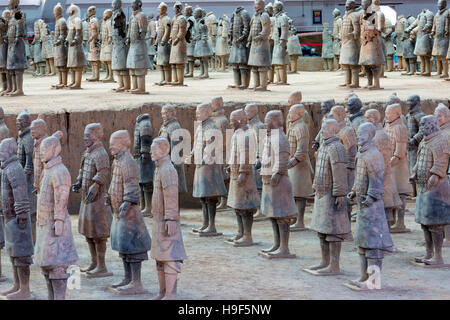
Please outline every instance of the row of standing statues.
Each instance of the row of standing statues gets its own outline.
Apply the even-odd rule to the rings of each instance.
[[[154,60],[160,70],[161,78],[157,85],[169,85],[184,86],[184,77],[193,77],[196,59],[200,62],[200,79],[209,78],[209,63],[225,72],[226,63],[232,64],[234,82],[229,88],[247,89],[253,74],[255,90],[267,90],[268,83],[287,84],[288,67],[294,74],[297,70],[297,61],[302,52],[293,22],[283,10],[283,3],[279,1],[267,5],[261,0],[255,1],[255,13],[253,17],[242,7],[236,8],[230,19],[225,15],[219,19],[199,7],[185,6],[183,16],[183,5],[177,1],[173,7],[174,18],[168,17],[168,6],[163,1],[158,7],[158,21],[155,21],[152,13],[148,16],[142,12],[142,2],[138,0],[131,3],[132,15],[127,22],[120,0],[113,0],[111,9],[104,10],[102,19],[97,19],[95,6],[88,7],[86,20],[80,19],[80,8],[73,4],[67,8],[68,20],[64,18],[62,5],[58,3],[54,8],[55,30],[50,32],[47,24],[41,19],[34,21],[34,37],[31,48],[25,44],[25,15],[20,9],[18,0],[10,0],[10,10],[4,11],[0,20],[0,36],[3,41],[0,54],[0,70],[3,86],[0,94],[6,96],[23,95],[23,72],[28,66],[26,50],[32,58],[37,77],[44,74],[53,75],[58,74],[59,82],[51,87],[57,89],[81,89],[82,73],[89,63],[92,69],[92,77],[87,81],[100,81],[100,70],[102,62],[106,69],[106,77],[102,82],[115,82],[114,74],[119,86],[113,90],[117,92],[130,92],[136,94],[146,94],[145,79],[148,69],[154,68]],[[13,56],[19,67],[8,66],[6,52]],[[22,28],[17,32],[11,29],[16,25]],[[22,14],[21,20],[17,20],[17,12]],[[69,72],[72,80],[67,83]]]
[[[396,22],[392,23],[380,10],[380,0],[374,0],[362,1],[361,6],[357,8],[354,0],[347,0],[344,17],[337,8],[333,12],[333,28],[329,31],[329,25],[324,23],[322,56],[325,60],[327,70],[333,70],[335,62],[339,65],[345,73],[345,86],[352,88],[359,88],[359,76],[368,76],[368,88],[379,89],[379,78],[384,77],[384,71],[394,71],[394,55],[398,56],[398,70],[405,71],[402,75],[415,75],[417,68],[417,59],[420,63],[420,70],[417,74],[423,76],[431,76],[433,57],[436,61],[437,75],[448,81],[450,53],[449,43],[450,33],[450,10],[447,10],[447,0],[438,0],[436,14],[425,7],[416,17],[399,15]]]
[[[131,139],[127,130],[116,131],[110,137],[109,150],[114,159],[112,165],[102,141],[103,129],[100,123],[87,124],[84,131],[85,151],[81,158],[79,173],[74,184],[61,158],[61,131],[48,136],[46,122],[40,117],[33,121],[26,110],[17,116],[18,139],[11,138],[0,111],[0,146],[2,218],[0,222],[0,248],[6,247],[13,266],[14,281],[11,289],[0,294],[7,299],[28,299],[32,297],[29,288],[30,266],[34,261],[41,269],[47,283],[49,299],[64,299],[69,268],[78,262],[67,204],[71,191],[82,194],[77,229],[87,240],[92,264],[80,270],[89,278],[110,277],[105,261],[107,239],[123,261],[124,278],[108,288],[117,294],[128,295],[146,293],[141,281],[142,262],[148,259],[148,250],[156,263],[160,292],[157,298],[172,299],[176,297],[177,276],[186,257],[180,225],[179,194],[187,191],[185,163],[195,164],[192,196],[200,200],[202,208],[202,225],[190,233],[199,237],[219,236],[215,221],[217,207],[228,206],[234,210],[237,220],[237,234],[224,242],[236,247],[253,246],[252,227],[257,217],[271,220],[274,239],[272,246],[258,253],[268,259],[294,258],[289,249],[289,231],[305,230],[304,215],[308,199],[314,198],[310,229],[316,231],[320,240],[321,262],[304,270],[317,276],[341,274],[339,263],[342,242],[353,238],[360,257],[361,277],[346,284],[354,290],[373,289],[373,271],[379,277],[385,252],[393,252],[394,246],[390,233],[409,232],[404,223],[406,197],[416,195],[415,221],[423,228],[426,254],[413,260],[413,264],[425,267],[447,267],[441,254],[445,235],[450,240],[450,203],[449,157],[450,153],[450,109],[441,103],[431,115],[425,115],[420,109],[420,97],[414,94],[407,99],[408,113],[404,117],[398,96],[390,96],[384,109],[370,104],[366,107],[354,92],[346,98],[346,106],[335,105],[333,98],[321,103],[322,126],[314,140],[309,137],[309,114],[302,103],[302,94],[298,90],[290,95],[285,135],[283,112],[270,110],[261,122],[257,104],[247,104],[244,109],[233,110],[227,120],[221,96],[197,106],[193,148],[187,145],[173,105],[164,105],[161,110],[162,124],[158,134],[154,136],[150,115],[142,114],[137,117],[134,132],[133,156],[130,151]],[[221,154],[223,139],[230,126],[233,132],[230,143],[225,146],[230,152]],[[147,230],[143,216],[152,216],[152,237]],[[311,146],[316,151],[314,171],[310,159]],[[352,217],[356,221],[355,230],[351,231]]]

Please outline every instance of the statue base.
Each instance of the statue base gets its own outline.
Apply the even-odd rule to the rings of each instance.
[[[234,241],[226,240],[223,242],[231,246],[236,247],[245,247],[254,246],[259,244],[258,242],[246,243],[237,243]]]
[[[390,233],[410,233],[411,231],[410,229],[406,228],[398,229],[400,228],[392,228],[388,231],[390,231]]]
[[[191,230],[193,231],[189,232],[192,236],[193,235],[200,237],[211,237],[222,236],[223,234],[224,233],[214,232],[202,232]]]
[[[81,275],[87,278],[101,278],[113,276],[113,273],[111,272],[98,273],[94,274],[90,274],[86,272],[82,272]]]
[[[259,253],[258,251],[258,255],[263,257],[267,259],[292,259],[296,258],[296,254],[290,254],[292,253],[286,254],[273,254],[260,251]]]
[[[333,276],[342,275],[345,273],[341,271],[337,272],[323,273],[318,272],[322,269],[317,270],[313,270],[305,268],[305,269],[302,270],[312,275],[317,276]]]
[[[410,264],[415,266],[420,267],[427,269],[435,269],[446,268],[450,268],[450,264],[442,264],[432,265],[428,265],[424,263],[414,261],[410,261]]]
[[[143,288],[132,291],[124,291],[120,289],[123,287],[116,288],[108,287],[107,290],[112,293],[119,295],[140,295],[149,294],[149,291]]]

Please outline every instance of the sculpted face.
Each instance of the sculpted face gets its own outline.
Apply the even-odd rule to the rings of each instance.
[[[441,126],[445,124],[450,121],[450,110],[445,106],[438,106],[435,111],[435,115],[437,118],[439,125]]]
[[[231,127],[235,130],[236,130],[243,126],[242,119],[241,115],[237,113],[233,112],[232,112],[230,116],[230,121]]]
[[[8,3],[9,8],[13,10],[17,8],[19,5],[19,0],[9,0]]]
[[[326,140],[335,136],[336,136],[337,130],[337,122],[336,120],[330,121],[332,120],[328,120],[323,124],[322,131],[322,137],[325,141]]]
[[[347,0],[345,6],[345,7],[347,11],[352,10],[355,6],[355,1],[353,0]]]
[[[170,109],[172,108],[163,107],[161,111],[161,115],[162,119],[164,122],[169,120],[173,118],[175,116],[174,114],[174,110]]]
[[[112,2],[112,6],[113,10],[117,10],[121,8],[122,5],[121,0],[113,0]]]
[[[435,116],[431,115],[430,116],[426,116],[421,119],[420,124],[420,130],[423,132],[424,136],[428,136],[439,130],[438,125],[437,119]]]
[[[112,15],[112,12],[109,10],[105,10],[103,14],[103,18],[104,20],[108,20]]]
[[[291,122],[293,122],[303,118],[304,114],[304,109],[303,105],[295,105],[291,107],[288,114],[288,120]]]
[[[96,9],[94,6],[93,8],[89,8],[88,13],[87,12],[88,17],[90,17],[96,14]]]
[[[362,129],[365,127],[361,126],[360,127],[359,131],[358,129],[357,139],[357,143],[359,147],[366,145],[371,140],[370,131],[367,129]]]
[[[192,7],[186,7],[185,10],[185,16],[187,17],[192,16],[193,11]]]
[[[447,5],[447,1],[445,0],[439,0],[438,3],[438,9],[441,10],[445,9]]]
[[[289,106],[292,106],[296,104],[300,104],[302,100],[302,95],[300,91],[296,91],[298,92],[293,92],[289,97],[288,102]]]
[[[209,108],[207,107],[197,107],[196,112],[196,117],[197,121],[203,122],[204,121],[209,118]]]
[[[85,130],[84,135],[84,144],[87,148],[91,146],[95,143],[95,137],[92,132],[93,131],[87,130]]]
[[[282,116],[281,112],[275,112],[271,111],[266,114],[264,122],[267,131],[271,131],[271,130],[280,128],[282,125]]]
[[[414,107],[420,103],[420,97],[417,95],[412,95],[410,96],[409,96],[406,102],[409,110],[413,109]]]
[[[33,121],[30,127],[30,132],[33,139],[38,139],[42,137],[45,133],[45,129],[44,125]]]
[[[202,17],[202,13],[201,9],[196,9],[194,12],[194,18],[196,19],[200,19]]]
[[[388,123],[390,123],[396,120],[399,116],[398,111],[396,110],[397,108],[388,107],[386,110],[385,114],[385,118]]]
[[[376,120],[378,120],[376,115],[375,112],[371,112],[371,110],[367,110],[369,111],[366,111],[365,116],[366,121],[371,123],[375,125],[376,124],[379,122]]]
[[[165,138],[163,143],[162,139],[156,139],[152,142],[151,147],[151,157],[153,161],[156,161],[161,159],[166,156],[169,152],[170,149],[169,144]]]
[[[264,8],[264,1],[258,0],[256,0],[254,4],[254,10],[257,11],[258,11]]]
[[[26,118],[24,117],[19,116],[16,120],[16,126],[17,130],[21,131],[27,128],[28,126],[28,122]]]
[[[111,155],[115,156],[116,155],[124,149],[124,147],[122,144],[122,143],[121,139],[116,136],[111,136],[110,141],[109,152],[110,150]]]
[[[347,109],[350,114],[354,114],[360,111],[362,107],[362,105],[361,100],[357,97],[350,97],[347,103]]]
[[[176,15],[182,12],[182,6],[179,4],[175,4],[173,8],[173,10]]]
[[[135,0],[131,3],[131,7],[133,11],[136,11],[141,9],[142,5],[142,4],[141,0]]]
[[[364,10],[367,10],[371,4],[373,2],[370,0],[362,0],[361,5]]]

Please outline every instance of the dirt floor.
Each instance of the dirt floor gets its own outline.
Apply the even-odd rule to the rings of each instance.
[[[148,102],[197,103],[208,101],[215,96],[222,96],[225,102],[235,101],[275,103],[287,102],[288,94],[294,90],[301,90],[303,94],[303,100],[309,102],[317,102],[330,97],[335,98],[337,102],[342,102],[351,90],[337,87],[344,81],[342,72],[302,72],[292,75],[288,75],[289,86],[269,86],[270,92],[254,92],[250,90],[242,90],[226,89],[234,81],[231,70],[225,73],[210,72],[210,79],[201,80],[194,78],[189,78],[185,80],[186,87],[158,86],[153,84],[159,80],[159,71],[149,71],[146,78],[148,95],[133,95],[126,93],[115,93],[110,90],[118,85],[114,83],[88,82],[83,79],[90,77],[90,73],[83,74],[82,90],[53,90],[49,87],[57,82],[57,76],[36,78],[29,73],[25,74],[24,85],[25,97],[0,97],[0,105],[4,108],[6,113],[16,113],[27,107],[31,113],[49,111],[57,111],[66,110],[67,112],[83,110],[95,110],[121,108]],[[450,83],[436,77],[426,78],[418,76],[402,76],[400,72],[386,73],[387,78],[382,80],[383,91],[372,91],[365,89],[356,89],[358,94],[364,102],[373,101],[385,101],[387,97],[396,92],[403,101],[411,94],[418,93],[424,99],[444,99],[449,98],[448,94]],[[366,85],[366,79],[361,77],[361,86]],[[104,78],[103,72],[100,78]],[[200,71],[196,70],[197,76]]]
[[[188,257],[184,264],[178,287],[178,298],[199,300],[212,299],[224,300],[229,299],[404,299],[450,299],[450,290],[449,269],[425,269],[410,265],[409,261],[414,257],[424,253],[424,247],[417,244],[424,239],[419,225],[414,222],[414,202],[407,204],[410,211],[406,217],[406,224],[413,232],[393,235],[396,252],[385,256],[382,277],[382,289],[368,292],[355,292],[343,286],[344,282],[359,277],[359,259],[353,243],[348,241],[343,244],[341,258],[341,267],[345,274],[340,276],[324,277],[315,277],[301,270],[316,263],[320,260],[319,240],[313,231],[291,233],[290,250],[298,255],[296,259],[270,260],[258,256],[258,251],[272,245],[272,230],[269,221],[255,222],[253,230],[254,238],[259,244],[252,247],[234,248],[223,242],[236,231],[234,215],[231,210],[217,211],[217,229],[225,235],[214,238],[199,238],[188,233],[192,228],[201,225],[201,211],[197,209],[181,210],[184,242]],[[68,290],[67,299],[151,299],[157,295],[158,287],[155,263],[151,259],[143,264],[143,282],[150,294],[131,297],[120,297],[106,291],[107,286],[120,280],[123,274],[122,265],[117,253],[108,248],[107,261],[109,269],[114,273],[113,277],[98,279],[88,279],[81,277],[81,290]],[[37,266],[33,265],[31,275],[31,288],[37,299],[47,299],[46,283]],[[80,265],[84,266],[90,262],[87,244],[77,231],[77,216],[72,217],[72,226],[78,252]],[[3,291],[11,285],[11,266],[5,252],[2,250],[3,272],[8,278],[7,282],[0,283],[0,290]],[[444,248],[444,257],[446,261],[450,261],[450,248]],[[309,225],[312,206],[308,206],[306,220]],[[151,218],[145,218],[148,229],[151,230]]]

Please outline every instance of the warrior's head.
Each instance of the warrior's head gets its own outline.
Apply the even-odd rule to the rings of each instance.
[[[238,110],[234,110],[230,115],[230,121],[231,127],[235,130],[236,130],[246,125],[248,122],[247,116],[244,110],[242,109],[236,109]]]
[[[445,0],[438,0],[438,5],[437,5],[439,10],[444,10],[447,6],[447,1]]]
[[[90,6],[87,11],[87,17],[89,18],[96,15],[96,7],[94,6]]]
[[[101,140],[103,136],[103,129],[101,124],[99,123],[90,123],[85,127],[84,134],[84,143],[85,147],[89,148],[91,146],[95,143]]]
[[[333,99],[327,99],[323,101],[322,100],[321,107],[321,114],[324,115],[328,114],[333,106],[335,105],[335,100]]]
[[[211,117],[212,112],[212,108],[210,103],[201,103],[203,104],[199,104],[196,109],[196,120],[200,122],[202,122],[206,120]]]
[[[266,127],[267,131],[270,131],[274,129],[282,128],[283,124],[283,115],[281,111],[279,110],[271,110],[266,114],[264,122]]]
[[[131,145],[131,141],[129,133],[127,130],[119,130],[115,132],[110,136],[110,144],[109,148],[111,155],[115,156],[121,152],[125,150],[129,149],[130,145]]]
[[[426,137],[440,130],[437,117],[433,115],[428,115],[423,117],[420,121],[420,127],[421,133],[422,131],[425,137]]]
[[[366,10],[371,6],[372,2],[372,0],[362,0],[361,5],[361,7],[365,10]]]
[[[290,122],[294,122],[304,117],[305,109],[304,105],[302,104],[296,104],[292,106],[291,106],[289,110],[288,117],[288,121]]]
[[[160,17],[164,15],[166,15],[168,7],[166,3],[162,2],[161,2],[158,7],[158,13]]]
[[[338,105],[332,107],[330,112],[333,119],[334,119],[338,122],[345,120],[346,115],[346,111],[344,106]]]
[[[338,134],[339,130],[339,126],[337,121],[334,119],[326,119],[323,123],[321,133],[322,131],[322,138],[325,140],[334,137]]]
[[[273,10],[275,14],[279,13],[279,12],[283,11],[283,7],[284,7],[283,3],[280,1],[275,1],[274,3]]]
[[[31,122],[30,129],[30,131],[32,138],[36,140],[39,139],[44,136],[47,132],[47,125],[44,119],[40,118],[38,118]]]
[[[1,141],[0,146],[0,162],[2,163],[6,161],[17,154],[17,144],[15,139],[13,138],[6,138]]]
[[[290,94],[288,101],[289,106],[295,105],[296,104],[300,104],[302,100],[302,92],[300,91],[295,91]]]
[[[63,8],[61,4],[61,3],[58,2],[54,7],[53,11],[54,15],[54,16],[57,20],[58,18],[63,16]]]
[[[80,8],[76,5],[72,3],[67,10],[68,15],[71,17],[80,17]]]
[[[398,97],[396,93],[393,93],[388,99],[386,103],[387,106],[393,104],[400,104],[401,102],[400,98]]]
[[[341,14],[340,10],[337,8],[336,7],[333,11],[333,16],[336,17],[340,16]]]
[[[399,118],[401,118],[400,117],[402,113],[401,105],[399,104],[394,104],[387,106],[387,107],[385,111],[385,118],[387,123],[389,123],[393,122]]]
[[[60,140],[62,136],[63,135],[61,131],[57,131],[52,135],[44,139],[41,144],[40,147],[39,151],[40,157],[41,162],[45,163],[54,158],[60,155],[61,151],[61,144]]]
[[[440,126],[442,126],[445,124],[450,122],[450,109],[445,105],[441,103],[436,107],[434,114],[437,118]]]
[[[212,112],[216,112],[222,110],[223,108],[223,98],[220,96],[212,98],[211,102]]]
[[[359,147],[365,146],[366,145],[373,140],[374,137],[376,133],[376,129],[373,123],[369,122],[368,122],[361,124],[358,129],[357,136],[357,143]]]
[[[349,11],[355,8],[356,5],[355,0],[347,0],[345,4],[345,7],[347,11]]]
[[[30,126],[31,122],[31,117],[27,109],[25,109],[17,116],[16,121],[16,126],[17,130],[22,131]]]
[[[133,0],[132,4],[131,2],[131,7],[133,11],[140,11],[142,7],[142,1],[140,0]]]
[[[19,7],[20,1],[18,0],[8,0],[8,7],[13,11],[14,11]]]
[[[103,13],[103,20],[105,21],[111,18],[112,14],[112,10],[110,9],[106,9]]]
[[[406,102],[409,110],[413,110],[415,107],[420,105],[420,96],[416,94],[413,94],[408,97]]]
[[[365,117],[366,121],[376,125],[381,122],[381,117],[380,112],[376,109],[370,109],[365,112]]]
[[[175,117],[176,115],[176,110],[174,106],[169,104],[167,104],[163,106],[161,110],[161,116],[163,121],[165,122]]]
[[[121,0],[113,0],[112,3],[112,8],[113,10],[117,10],[121,8],[122,7],[122,3]]]
[[[170,152],[170,145],[168,140],[164,137],[156,137],[158,138],[154,139],[151,145],[151,157],[153,161],[157,161],[163,158],[169,154]]]
[[[183,5],[182,6],[181,2],[178,1],[174,4],[173,9],[174,13],[176,14],[180,14],[182,13]]]
[[[252,119],[254,116],[258,114],[258,105],[253,103],[251,103],[246,105],[244,110],[246,114],[248,119]]]
[[[188,17],[192,16],[193,12],[193,10],[192,6],[191,6],[187,4],[185,6],[185,16]]]
[[[363,106],[362,102],[360,98],[356,96],[353,96],[349,98],[347,104],[347,109],[350,114],[355,114],[359,112]]]

